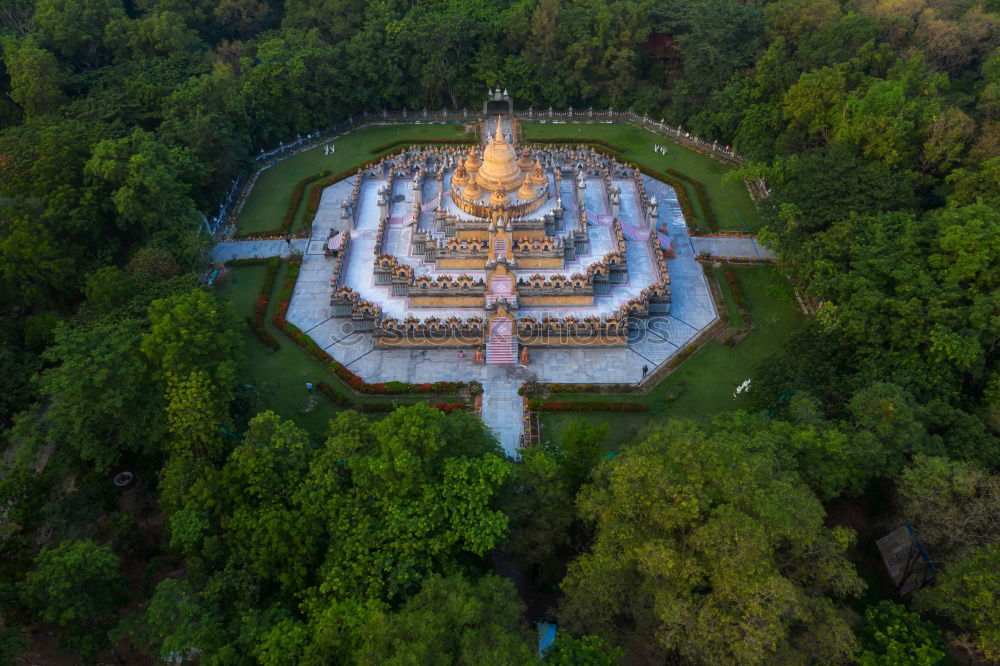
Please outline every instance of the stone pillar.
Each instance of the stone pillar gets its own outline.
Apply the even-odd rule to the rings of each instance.
[[[378,204],[380,211],[380,220],[383,221],[387,220],[389,215],[389,209],[390,203],[387,188],[384,186],[378,189]]]
[[[422,204],[422,171],[418,171],[413,180],[413,223],[418,224],[419,222]]]

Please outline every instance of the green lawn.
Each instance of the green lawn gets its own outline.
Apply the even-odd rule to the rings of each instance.
[[[300,180],[327,169],[334,174],[354,169],[376,157],[371,151],[374,147],[399,140],[425,141],[432,139],[459,138],[472,136],[461,123],[426,125],[394,125],[364,128],[333,141],[336,151],[333,156],[324,156],[324,148],[319,146],[277,163],[261,173],[239,217],[238,228],[244,231],[264,231],[278,228],[285,213],[295,186]],[[308,189],[300,202],[293,229],[298,227],[308,194]]]
[[[777,268],[761,266],[746,267],[734,266],[733,270],[740,284],[757,328],[733,349],[713,339],[686,361],[646,396],[618,396],[613,399],[648,403],[650,411],[645,414],[545,414],[542,418],[542,439],[556,440],[567,423],[577,418],[586,418],[596,423],[609,423],[611,427],[608,446],[614,450],[637,439],[645,428],[672,417],[704,420],[720,412],[748,407],[748,400],[743,395],[733,399],[734,388],[748,378],[753,378],[754,365],[779,349],[790,333],[802,323],[803,316],[796,303],[791,287]],[[553,398],[570,400],[607,399],[602,396],[560,396]],[[722,279],[723,289],[728,289]]]
[[[318,438],[324,437],[329,419],[339,410],[317,389],[310,393],[306,388],[306,382],[318,383],[322,380],[351,399],[356,398],[324,366],[304,351],[270,323],[276,301],[275,297],[285,280],[288,264],[283,263],[278,273],[265,324],[267,328],[280,344],[280,349],[273,352],[261,343],[248,327],[243,329],[247,361],[242,380],[258,388],[266,394],[268,408],[284,417],[292,420]],[[231,301],[240,317],[248,316],[252,313],[265,273],[265,266],[243,266],[228,269],[216,282],[216,290],[223,297]],[[457,399],[451,396],[435,396],[430,398],[418,396],[362,396],[363,403],[380,404],[390,402],[402,405],[424,401],[439,402],[451,402]],[[382,418],[376,412],[371,418]]]
[[[526,141],[536,138],[567,138],[572,137],[601,139],[624,149],[622,157],[654,169],[672,168],[703,184],[716,215],[721,230],[744,230],[743,221],[752,231],[760,227],[761,219],[743,183],[723,184],[721,179],[732,168],[699,152],[686,148],[658,134],[624,123],[543,123],[522,121],[522,138]],[[696,194],[692,188],[687,187],[688,196],[700,216],[701,212]],[[655,144],[667,146],[667,155],[656,154],[651,147]],[[708,228],[702,223],[703,231]]]
[[[673,168],[702,183],[722,229],[743,229],[743,222],[753,230],[760,226],[760,218],[746,189],[741,183],[722,184],[722,176],[732,169],[722,163],[651,132],[623,123],[575,123],[555,124],[522,121],[523,138],[528,141],[534,138],[571,137],[602,139],[623,148],[622,157],[655,169]],[[400,140],[421,141],[470,137],[472,124],[457,123],[412,125],[393,125],[365,128],[335,140],[336,152],[334,156],[324,156],[322,145],[278,163],[262,172],[240,215],[237,228],[244,231],[263,231],[277,228],[286,210],[296,182],[325,170],[335,173],[351,170],[375,158],[371,148]],[[308,188],[300,203],[293,226],[298,229],[308,193]],[[688,187],[688,195],[698,215],[702,215],[698,199],[692,188]],[[662,156],[652,151],[653,144],[668,145],[668,155]],[[705,232],[708,226],[699,223]]]
[[[268,323],[268,328],[282,346],[277,352],[272,352],[260,342],[248,327],[243,327],[247,360],[242,380],[260,388],[266,395],[268,408],[285,418],[291,419],[318,438],[325,433],[327,422],[338,411],[325,396],[317,391],[308,392],[305,385],[308,380],[315,384],[326,379],[329,373],[315,361]],[[233,302],[236,311],[242,318],[252,313],[265,272],[265,266],[246,266],[230,269],[216,284],[217,293]],[[281,285],[287,266],[283,265],[275,284]]]

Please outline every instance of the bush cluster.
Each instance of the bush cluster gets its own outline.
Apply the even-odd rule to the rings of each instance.
[[[742,307],[746,305],[746,302],[740,285],[734,273],[730,268],[726,268],[724,273],[727,284],[728,284],[736,304]]]

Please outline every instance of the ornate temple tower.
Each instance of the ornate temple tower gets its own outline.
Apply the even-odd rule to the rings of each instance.
[[[502,132],[502,123],[498,120],[496,133],[490,144],[485,148],[482,165],[476,173],[476,181],[482,189],[493,192],[502,189],[509,191],[516,191],[524,179],[524,174],[518,163],[518,159],[515,150],[505,139]]]

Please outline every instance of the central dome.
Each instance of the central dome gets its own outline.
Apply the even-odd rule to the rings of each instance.
[[[524,174],[520,168],[515,150],[503,137],[501,120],[498,116],[496,135],[484,151],[482,166],[476,172],[475,179],[482,188],[491,192],[500,189],[511,191],[516,190],[524,178]]]

